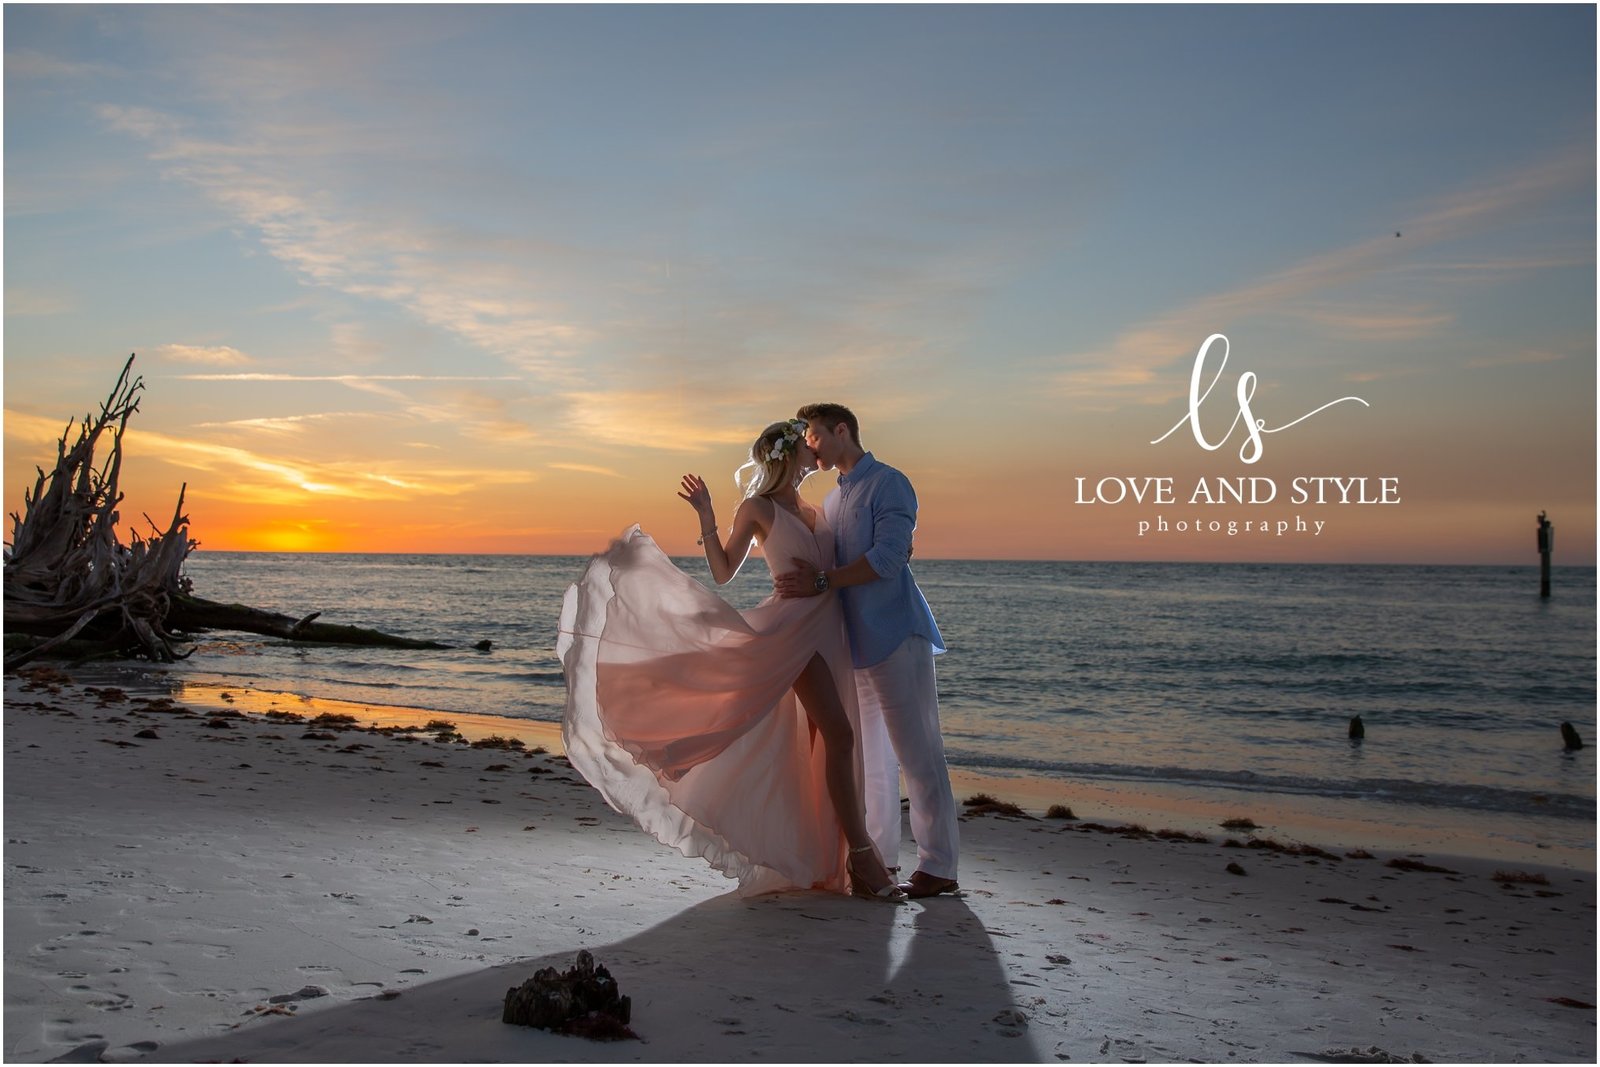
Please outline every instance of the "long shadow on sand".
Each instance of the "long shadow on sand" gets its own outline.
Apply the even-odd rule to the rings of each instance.
[[[729,894],[708,900],[642,933],[609,945],[577,941],[566,951],[411,988],[394,999],[351,1002],[290,1019],[263,1021],[229,1034],[165,1046],[153,1055],[164,1061],[372,1062],[377,1061],[522,1061],[655,1062],[720,1061],[831,1062],[854,1061],[1011,1062],[1039,1060],[1038,1049],[1015,1019],[1012,992],[987,929],[962,899],[940,898],[897,907],[818,893],[791,893],[748,900]],[[504,993],[545,965],[564,969],[583,947],[609,968],[633,1003],[632,1026],[644,1042],[595,1043],[500,1022]]]

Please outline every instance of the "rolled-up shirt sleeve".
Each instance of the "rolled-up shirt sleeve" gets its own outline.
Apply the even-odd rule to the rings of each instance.
[[[892,577],[908,565],[916,522],[917,504],[915,494],[908,480],[895,471],[896,477],[886,479],[873,503],[873,545],[865,554],[869,563],[880,578]]]
[[[933,617],[908,565],[917,517],[917,497],[906,475],[877,461],[867,452],[849,475],[840,476],[839,487],[828,497],[823,509],[835,532],[836,560],[847,567],[864,558],[878,579],[839,589],[854,666],[860,670],[882,662],[912,636],[926,638],[936,655],[946,648]]]

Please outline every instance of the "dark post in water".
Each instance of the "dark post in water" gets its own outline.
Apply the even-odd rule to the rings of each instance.
[[[1546,512],[1541,511],[1538,516],[1538,547],[1541,557],[1541,573],[1540,596],[1547,599],[1550,595],[1550,577],[1551,555],[1553,548],[1553,524],[1546,518]]]

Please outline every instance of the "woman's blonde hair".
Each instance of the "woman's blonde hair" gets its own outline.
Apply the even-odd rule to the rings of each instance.
[[[785,488],[799,484],[804,476],[797,457],[808,425],[802,420],[785,420],[769,425],[751,446],[750,459],[735,471],[734,481],[745,497],[766,496]]]

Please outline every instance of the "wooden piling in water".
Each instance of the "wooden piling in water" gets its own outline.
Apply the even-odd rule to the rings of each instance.
[[[1551,596],[1551,583],[1550,574],[1553,545],[1553,524],[1547,519],[1545,511],[1541,511],[1538,516],[1538,548],[1541,558],[1540,597],[1547,598]]]

